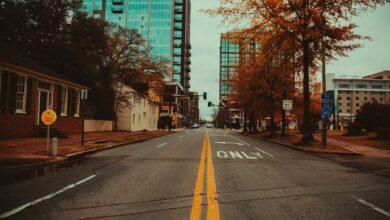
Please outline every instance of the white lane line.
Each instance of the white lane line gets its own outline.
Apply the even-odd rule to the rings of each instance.
[[[239,146],[245,145],[241,143],[229,142],[215,142],[213,143],[220,144],[230,144],[241,145]]]
[[[183,136],[179,136],[179,138],[183,138]]]
[[[155,147],[158,148],[159,148],[163,146],[167,145],[167,143],[162,143],[164,144],[161,144]]]
[[[75,183],[69,185],[55,192],[49,194],[45,196],[28,203],[25,204],[11,210],[0,215],[0,218],[5,218],[15,214],[29,207],[39,203],[46,200],[50,199],[58,195],[59,194],[64,192],[70,189],[77,187],[77,186],[90,180],[97,176],[99,174],[95,174],[90,176]]]
[[[254,148],[263,153],[266,154],[271,157],[275,157],[273,155],[260,149],[256,147],[254,147]]]
[[[390,217],[390,213],[385,210],[382,209],[362,199],[353,195],[350,195],[359,202],[369,207],[370,207],[375,210],[388,217]]]
[[[249,146],[251,145],[247,143],[231,135],[228,135],[228,136],[237,140],[243,143],[248,146]]]

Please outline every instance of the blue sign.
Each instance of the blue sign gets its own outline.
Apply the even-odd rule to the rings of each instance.
[[[323,110],[331,111],[333,106],[333,102],[321,102],[321,106]]]
[[[334,94],[330,92],[326,92],[321,94],[321,99],[324,100],[334,100]]]
[[[331,112],[323,111],[321,113],[321,118],[324,119],[329,119],[327,118],[331,117]]]

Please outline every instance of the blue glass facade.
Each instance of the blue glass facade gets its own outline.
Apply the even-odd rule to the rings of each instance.
[[[190,70],[189,65],[190,48],[189,43],[189,24],[190,0],[84,0],[84,10],[88,12],[91,16],[115,23],[123,27],[132,28],[137,29],[147,41],[151,47],[152,56],[158,58],[162,58],[171,62],[171,76],[166,80],[179,81],[187,91],[189,87],[189,74]]]

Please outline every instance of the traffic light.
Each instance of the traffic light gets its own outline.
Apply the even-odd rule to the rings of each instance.
[[[203,95],[203,99],[206,100],[207,100],[207,92],[204,92]]]
[[[212,106],[212,102],[208,102],[208,107],[211,107]]]

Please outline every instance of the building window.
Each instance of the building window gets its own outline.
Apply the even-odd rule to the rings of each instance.
[[[347,97],[347,100],[350,100],[350,97]]]
[[[135,122],[135,113],[133,113],[133,125]]]
[[[359,107],[360,105],[360,103],[356,103],[356,107]]]
[[[350,106],[350,103],[347,103],[347,106]]]
[[[357,84],[356,87],[358,89],[364,89],[368,88],[368,86],[364,84]]]
[[[75,94],[74,101],[75,111],[74,115],[75,117],[79,117],[80,115],[80,92],[82,91],[77,91],[76,89]]]
[[[68,104],[67,106],[68,100],[68,88],[66,88],[62,87],[61,100],[61,116],[67,116],[67,110]]]
[[[383,89],[383,85],[372,85],[372,89]]]
[[[356,97],[356,100],[359,100],[359,97]]]
[[[348,84],[339,84],[339,88],[350,88],[350,85]]]
[[[350,113],[350,111],[351,110],[347,109],[347,113]]]
[[[369,99],[366,97],[364,97],[364,100],[367,101]]]
[[[16,99],[16,112],[19,113],[25,113],[26,109],[26,96],[27,82],[26,77],[22,76],[18,76],[17,78],[17,82]]]

